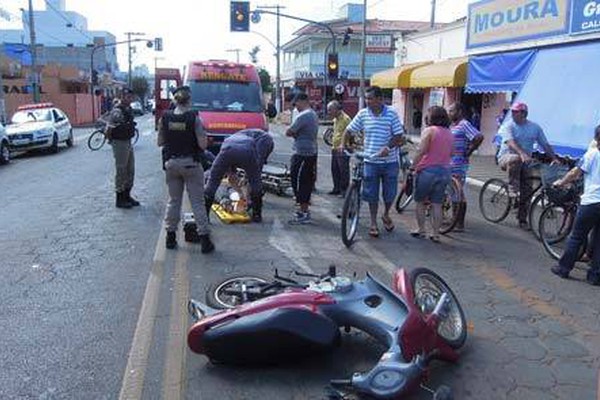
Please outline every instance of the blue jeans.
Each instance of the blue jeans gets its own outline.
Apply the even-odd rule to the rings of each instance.
[[[442,204],[445,196],[445,190],[451,179],[450,173],[447,168],[439,166],[430,166],[417,173],[414,194],[414,200],[417,202],[423,202],[428,199],[434,204]]]
[[[583,205],[579,207],[572,231],[568,239],[567,246],[565,251],[559,261],[559,268],[565,272],[568,272],[572,270],[578,258],[579,250],[588,236],[592,229],[600,224],[600,202],[595,204]],[[592,247],[593,253],[591,267],[588,276],[600,278],[600,235],[596,234],[593,239],[593,242],[588,245]]]
[[[364,177],[362,195],[363,200],[369,203],[378,203],[379,199],[379,187],[382,186],[382,195],[384,203],[391,204],[396,197],[398,184],[399,165],[397,162],[391,163],[369,163],[365,162],[364,167]]]

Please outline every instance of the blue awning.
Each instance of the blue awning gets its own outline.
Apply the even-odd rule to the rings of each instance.
[[[527,76],[536,57],[536,50],[525,50],[491,55],[475,56],[469,59],[467,82],[465,91],[468,93],[484,93],[507,92],[519,91]]]
[[[6,56],[16,61],[18,61],[23,65],[27,66],[32,64],[32,59],[29,45],[16,43],[4,43],[3,47],[3,51]]]
[[[579,158],[585,151],[593,138],[594,129],[600,122],[600,84],[598,78],[598,63],[600,52],[600,41],[576,44],[539,50],[535,62],[525,83],[518,94],[517,100],[527,103],[529,107],[529,118],[542,126],[548,139],[557,153]]]

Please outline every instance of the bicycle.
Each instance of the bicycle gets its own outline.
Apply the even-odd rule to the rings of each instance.
[[[350,185],[346,193],[344,200],[341,217],[341,234],[344,245],[349,248],[353,243],[358,229],[361,200],[360,192],[361,193],[364,170],[364,164],[366,156],[363,152],[355,152],[354,157],[356,161],[353,166]]]
[[[502,179],[496,178],[491,178],[484,183],[479,194],[479,205],[480,211],[485,219],[491,222],[498,223],[505,220],[512,208],[517,208],[522,202],[531,204],[532,199],[539,193],[542,187],[542,182],[540,176],[536,175],[531,175],[531,171],[543,165],[540,161],[532,161],[531,163],[522,166],[530,171],[522,179],[529,182],[527,186],[531,188],[530,193],[523,198],[510,196],[508,183]]]
[[[400,180],[402,183],[395,204],[395,208],[398,213],[402,213],[407,206],[412,202],[413,196],[413,175],[410,171],[413,166],[412,160],[409,156],[410,149],[402,145],[399,152],[399,164],[401,176]],[[414,145],[413,141],[407,138],[406,143],[410,145]]]
[[[91,151],[96,151],[103,147],[107,140],[105,133],[105,123],[101,123],[103,124],[98,125],[96,129],[92,132],[88,138],[87,145]],[[134,145],[138,142],[139,138],[139,129],[135,128],[134,136],[132,139],[132,145]]]

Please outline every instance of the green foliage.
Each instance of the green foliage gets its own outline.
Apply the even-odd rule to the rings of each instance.
[[[132,81],[131,82],[132,86],[131,88],[134,93],[141,99],[144,99],[149,90],[149,86],[148,82],[145,77],[137,76],[136,77],[132,77]]]
[[[259,66],[258,70],[259,78],[260,76],[261,85],[263,92],[272,92],[273,89],[271,83],[271,78],[269,72],[265,69]]]

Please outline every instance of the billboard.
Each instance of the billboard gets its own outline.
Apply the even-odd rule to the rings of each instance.
[[[586,0],[573,0],[571,23],[571,34],[582,34],[600,31],[600,1]]]
[[[489,46],[505,43],[512,43],[568,33],[570,17],[570,0],[484,0],[469,5],[468,16],[467,49]]]

